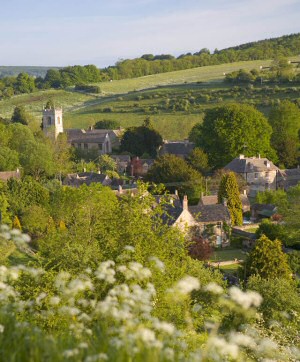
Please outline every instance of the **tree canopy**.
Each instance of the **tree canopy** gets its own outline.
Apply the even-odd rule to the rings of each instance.
[[[194,201],[199,199],[201,193],[202,187],[202,178],[201,174],[188,165],[184,159],[177,157],[173,155],[165,155],[155,160],[146,177],[147,180],[158,184],[161,183],[166,184],[167,189],[171,191],[177,190],[182,197],[186,193],[190,201]]]
[[[121,142],[120,148],[121,152],[127,151],[136,156],[141,156],[145,153],[148,153],[151,157],[156,158],[158,148],[162,145],[163,141],[162,136],[155,130],[147,118],[143,125],[136,127],[132,127],[126,130],[122,137]]]
[[[202,148],[204,152],[208,154],[209,164],[216,168],[224,166],[240,154],[244,154],[248,156],[259,154],[273,160],[277,159],[274,151],[270,145],[270,140],[272,129],[264,115],[253,107],[245,104],[230,104],[210,109],[206,113],[202,125],[197,124],[190,132],[190,139],[195,142],[197,146]]]
[[[234,172],[230,172],[223,174],[220,184],[218,194],[218,203],[222,203],[226,201],[228,209],[230,213],[232,225],[242,225],[243,221],[243,216],[242,203],[240,199],[240,194],[238,184]]]
[[[271,139],[271,143],[277,153],[279,160],[279,162],[287,168],[295,167],[298,163],[299,153],[299,140],[298,133],[300,129],[300,110],[298,106],[287,100],[283,100],[285,101],[280,102],[276,107],[272,108],[269,117],[269,121],[272,127],[273,131]]]

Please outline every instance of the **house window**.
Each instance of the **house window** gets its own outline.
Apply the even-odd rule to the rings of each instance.
[[[84,143],[84,149],[88,149],[88,144],[86,143]]]
[[[102,150],[102,144],[100,142],[98,145],[98,149],[101,150]]]
[[[259,175],[259,173],[255,173],[254,175],[254,179],[258,179]]]

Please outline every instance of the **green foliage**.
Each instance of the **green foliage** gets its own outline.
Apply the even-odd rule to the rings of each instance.
[[[154,163],[146,175],[146,179],[155,183],[158,184],[162,183],[165,184],[167,189],[171,191],[177,189],[181,197],[187,195],[189,199],[192,203],[196,202],[199,198],[201,193],[202,187],[202,176],[182,159],[173,155],[167,155],[157,158]]]
[[[9,147],[1,146],[0,151],[0,171],[9,171],[16,170],[17,167],[20,166],[19,156],[17,152],[15,150],[11,150]]]
[[[117,163],[116,162],[113,158],[108,155],[104,154],[99,157],[99,161],[98,162],[100,169],[102,173],[106,173],[108,171],[115,171],[117,167]]]
[[[157,153],[158,147],[162,145],[163,140],[160,134],[155,130],[153,128],[150,124],[144,122],[144,125],[137,127],[133,127],[126,130],[123,135],[121,140],[121,144],[120,148],[121,152],[127,151],[134,155],[139,156],[147,152],[152,158],[156,157]]]
[[[94,126],[95,129],[108,129],[108,130],[112,129],[112,130],[116,129],[120,127],[120,123],[118,121],[112,120],[99,120],[101,121],[97,121]]]
[[[257,238],[259,238],[263,235],[267,236],[270,240],[275,241],[273,240],[278,239],[284,242],[286,242],[286,240],[288,236],[288,234],[284,226],[284,225],[273,223],[268,219],[264,219],[260,224],[255,233],[256,233]]]
[[[11,120],[14,123],[20,123],[24,125],[28,125],[29,121],[29,116],[25,110],[26,109],[22,106],[19,106],[15,107]]]
[[[190,165],[192,167],[197,171],[202,174],[203,174],[207,173],[210,169],[208,162],[208,157],[206,153],[200,148],[195,148],[190,154],[187,159],[187,161]]]
[[[195,129],[197,135],[190,134],[190,137],[195,141],[197,146],[202,147],[204,151],[208,154],[209,164],[216,168],[224,166],[241,153],[252,156],[258,153],[274,160],[275,155],[270,145],[271,128],[263,114],[251,106],[240,104],[232,104],[212,109],[207,111],[202,124]]]
[[[238,184],[234,172],[230,172],[223,175],[220,184],[218,194],[218,203],[223,203],[226,199],[228,209],[230,213],[232,225],[242,225],[243,221],[243,216],[242,203],[240,199],[240,194]]]
[[[300,251],[295,250],[288,252],[288,258],[289,264],[293,272],[299,274],[300,272]]]
[[[298,134],[300,127],[300,110],[297,105],[287,100],[285,100],[271,110],[269,117],[269,121],[272,127],[273,131],[271,139],[271,143],[277,153],[279,160],[286,168],[290,168],[294,167],[298,164],[299,150],[299,144]]]
[[[262,192],[260,190],[256,195],[255,202],[261,204],[273,204],[280,207],[281,208],[283,208],[287,206],[287,194],[284,190],[280,189],[276,190],[266,190]]]
[[[282,250],[282,243],[277,239],[271,240],[263,234],[259,239],[257,239],[254,247],[248,256],[245,263],[246,273],[249,275],[258,275],[264,279],[273,280],[277,278],[282,278],[290,280],[292,275],[292,272],[288,264],[288,259],[286,254]]]

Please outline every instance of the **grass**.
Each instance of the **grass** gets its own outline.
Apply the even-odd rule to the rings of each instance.
[[[240,266],[240,264],[232,264],[228,265],[220,266],[220,270],[226,273],[227,274],[229,274],[236,275],[237,271]]]
[[[212,256],[211,260],[212,262],[225,261],[231,261],[236,259],[240,260],[244,260],[245,256],[241,249],[222,249],[218,250],[215,250]]]
[[[99,84],[103,93],[99,95],[88,94],[76,92],[72,89],[64,90],[48,90],[16,96],[10,99],[0,101],[0,117],[10,118],[15,106],[23,105],[28,112],[32,114],[34,121],[31,128],[38,129],[40,124],[42,107],[49,99],[53,99],[55,104],[64,108],[64,128],[86,128],[100,120],[109,119],[118,121],[123,128],[140,125],[147,116],[151,116],[154,126],[162,135],[164,139],[175,140],[187,138],[190,131],[194,124],[202,121],[204,113],[206,109],[231,102],[246,102],[254,105],[267,115],[272,105],[283,99],[299,99],[299,86],[286,85],[280,86],[256,86],[252,89],[246,86],[238,87],[233,87],[222,82],[225,73],[240,69],[251,69],[269,65],[271,61],[251,61],[196,68],[153,75],[144,77],[108,82],[104,82]],[[182,101],[188,101],[188,110],[178,107]]]
[[[98,84],[103,92],[107,94],[120,94],[138,90],[142,90],[159,86],[163,86],[177,84],[197,82],[221,82],[224,78],[224,73],[229,73],[242,68],[248,70],[255,69],[259,70],[259,66],[269,66],[272,61],[270,60],[258,60],[254,61],[249,61],[239,62],[217,65],[201,67],[152,75],[137,78],[120,80],[116,81],[99,83]]]

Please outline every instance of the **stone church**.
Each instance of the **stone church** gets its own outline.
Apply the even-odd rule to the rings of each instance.
[[[72,146],[83,151],[96,150],[98,151],[99,155],[112,153],[112,148],[118,149],[119,143],[120,130],[115,130],[93,129],[91,126],[88,130],[80,129],[68,129],[64,130],[63,125],[62,112],[62,108],[50,108],[48,109],[43,109],[42,128],[45,134],[49,137],[56,139],[60,133],[64,133],[67,135],[68,141]]]

